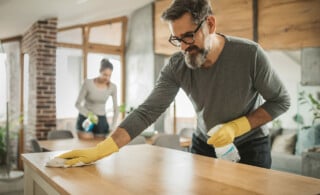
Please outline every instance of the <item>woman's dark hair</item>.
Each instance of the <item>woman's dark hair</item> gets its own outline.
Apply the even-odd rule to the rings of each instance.
[[[104,71],[105,69],[109,69],[113,70],[113,66],[111,62],[107,59],[106,60],[105,58],[101,60],[100,65],[100,72]]]
[[[171,4],[169,8],[163,12],[161,18],[165,21],[173,21],[180,18],[181,17],[186,13],[190,13],[192,17],[193,23],[198,24],[209,15],[212,15],[213,13],[210,2],[210,0],[174,0]]]

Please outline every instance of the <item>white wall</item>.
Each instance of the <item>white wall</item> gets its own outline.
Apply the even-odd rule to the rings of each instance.
[[[126,102],[128,107],[137,107],[146,99],[153,88],[154,84],[154,64],[153,41],[152,18],[152,4],[149,4],[135,11],[130,17],[128,28],[128,34],[126,46]]]

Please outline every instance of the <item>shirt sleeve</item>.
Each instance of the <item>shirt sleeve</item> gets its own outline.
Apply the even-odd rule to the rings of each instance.
[[[129,115],[125,118],[119,126],[120,127],[126,129],[131,138],[131,139],[135,137],[139,134],[156,120],[168,107],[174,99],[179,89],[179,85],[176,81],[172,68],[169,61],[169,64],[164,67],[161,71],[158,79],[154,88],[151,93],[145,101],[136,109]]]
[[[288,92],[276,73],[271,67],[266,55],[261,47],[258,45],[256,54],[254,60],[255,60],[254,67],[254,74],[253,78],[254,82],[254,86],[257,90],[263,97],[266,100],[262,106],[271,116],[273,119],[277,117],[289,109],[290,105],[290,98]]]
[[[85,98],[88,92],[87,87],[87,82],[85,81],[82,85],[77,99],[75,105],[75,106],[79,111],[82,115],[87,116],[89,111],[85,106],[84,108],[84,104]]]
[[[118,106],[117,97],[117,89],[116,85],[114,85],[114,89],[112,93],[113,107],[113,111],[114,111],[112,123],[111,128],[111,130],[114,130],[116,127],[119,114]]]

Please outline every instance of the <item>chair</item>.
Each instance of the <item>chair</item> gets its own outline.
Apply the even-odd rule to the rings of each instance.
[[[143,135],[139,135],[136,137],[127,144],[129,145],[144,144],[146,143],[146,141],[145,137],[141,136]]]
[[[31,144],[32,152],[36,153],[37,152],[42,152],[43,151],[41,147],[36,139],[32,139],[30,140]]]
[[[48,134],[47,138],[48,140],[61,139],[72,138],[74,137],[71,131],[69,130],[52,130],[54,131],[50,131]]]
[[[180,146],[180,143],[179,136],[174,134],[159,134],[155,139],[153,145],[159,146],[161,147],[165,147],[178,150],[184,151],[184,148]]]
[[[179,136],[182,137],[188,138],[192,138],[192,135],[195,130],[193,129],[195,128],[182,128],[179,133]]]
[[[181,137],[188,138],[192,139],[193,132],[196,130],[193,128],[182,128],[179,133],[180,138]],[[189,152],[191,151],[191,146],[190,146],[186,148],[186,151]]]

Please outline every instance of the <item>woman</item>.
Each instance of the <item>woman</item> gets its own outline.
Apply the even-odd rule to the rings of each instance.
[[[75,106],[79,110],[79,114],[77,122],[78,137],[82,139],[89,139],[98,138],[104,139],[110,130],[109,125],[107,121],[105,107],[109,96],[112,96],[114,113],[112,123],[111,130],[115,128],[119,112],[117,106],[117,89],[115,84],[110,81],[113,69],[113,66],[108,59],[102,59],[100,65],[100,75],[93,79],[86,79],[83,84],[77,100]],[[97,122],[89,132],[87,129],[84,129],[84,121],[93,114],[98,118]]]

